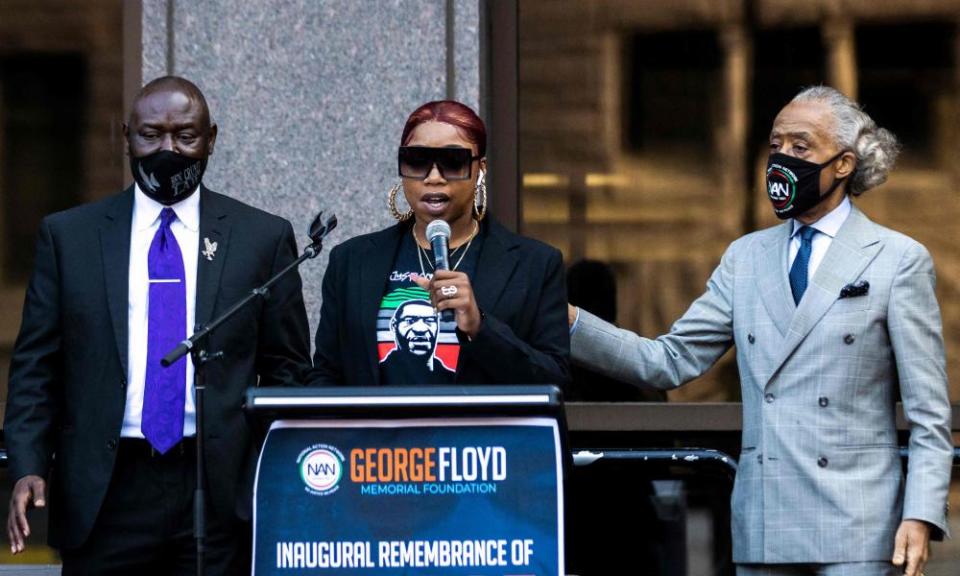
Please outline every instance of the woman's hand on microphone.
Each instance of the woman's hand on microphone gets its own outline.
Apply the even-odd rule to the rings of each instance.
[[[482,318],[473,293],[469,278],[466,274],[462,272],[443,270],[435,270],[431,281],[420,275],[413,279],[418,285],[429,292],[432,304],[439,311],[449,309],[454,311],[457,327],[469,337],[474,339],[480,328]]]

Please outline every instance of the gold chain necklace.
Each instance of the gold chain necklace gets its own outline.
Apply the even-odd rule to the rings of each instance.
[[[422,259],[426,258],[431,267],[431,271],[435,271],[435,266],[431,261],[425,250],[420,244],[416,236],[415,230],[415,226],[411,226],[411,231],[417,250],[418,260],[422,275],[426,276],[425,266]],[[453,266],[452,270],[456,270],[462,262],[471,245],[473,240],[479,232],[479,227],[476,221],[474,221],[474,229],[466,243],[458,247],[450,254],[451,258],[457,251],[463,248],[459,258]]]

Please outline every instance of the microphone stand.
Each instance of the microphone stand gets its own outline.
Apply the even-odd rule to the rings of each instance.
[[[205,571],[204,557],[205,553],[206,521],[205,494],[206,475],[204,463],[204,393],[206,384],[205,365],[224,356],[223,351],[208,352],[209,340],[212,333],[225,322],[250,303],[259,298],[267,299],[271,287],[306,260],[314,258],[319,255],[322,249],[322,241],[337,225],[336,215],[331,215],[324,220],[322,210],[315,218],[309,229],[310,243],[298,258],[259,287],[252,290],[248,295],[205,326],[197,326],[194,334],[182,342],[161,360],[161,366],[168,367],[189,352],[193,361],[195,381],[196,437],[196,481],[194,509],[194,530],[197,558],[196,572],[198,576],[203,576]]]

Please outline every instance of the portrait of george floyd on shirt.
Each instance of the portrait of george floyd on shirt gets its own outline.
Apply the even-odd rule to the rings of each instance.
[[[1,0],[0,19],[0,501],[7,504],[0,574],[412,574],[563,574],[589,576],[879,575],[954,576],[960,567],[960,290],[960,0],[332,0],[318,3],[289,0]],[[258,391],[291,390],[296,399],[388,395],[393,388],[457,392],[547,390],[557,398],[545,475],[532,445],[485,416],[469,420],[484,481],[453,496],[440,480],[430,485],[432,454],[401,433],[461,414],[435,409],[406,413],[359,412],[399,444],[381,452],[345,449],[355,428],[326,424],[334,434],[274,459],[262,447],[306,426],[252,411]],[[174,373],[157,368],[163,354],[299,259],[306,259],[203,341],[224,354],[210,361],[188,353]],[[363,483],[355,504],[328,517],[375,511],[372,519],[340,523],[360,532],[296,532],[339,524],[286,512],[295,497],[322,511]],[[499,548],[487,516],[507,520],[518,538]],[[465,454],[464,445],[430,436],[439,454]],[[267,547],[266,510],[286,523]],[[456,543],[458,552],[430,556],[439,541]],[[523,539],[544,517],[554,519],[545,532]],[[290,460],[290,489],[266,483],[283,476]],[[438,219],[447,225],[442,246],[433,242]],[[549,499],[538,492],[548,476],[557,483]],[[300,254],[326,232],[312,257]],[[197,543],[197,507],[206,530]]]

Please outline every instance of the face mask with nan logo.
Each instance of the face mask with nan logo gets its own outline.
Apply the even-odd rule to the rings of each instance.
[[[771,154],[768,159],[766,178],[768,196],[777,217],[784,220],[795,217],[804,213],[832,194],[845,178],[837,178],[825,193],[820,194],[820,174],[822,170],[843,155],[847,150],[843,150],[822,164],[807,161],[780,153]]]

